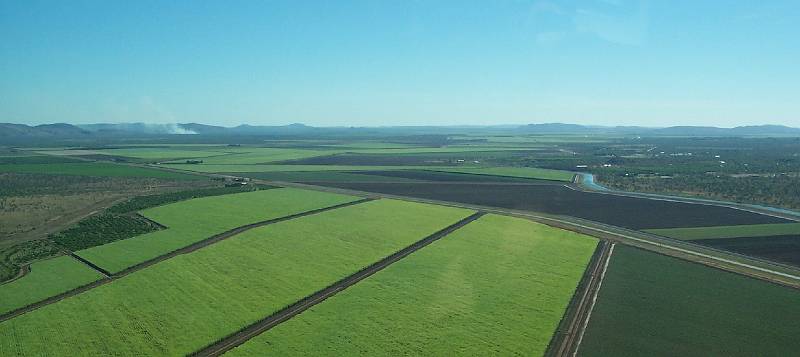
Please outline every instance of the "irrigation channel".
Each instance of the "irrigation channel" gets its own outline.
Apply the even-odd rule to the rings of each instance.
[[[323,289],[302,299],[287,307],[265,318],[192,354],[198,356],[218,356],[240,345],[250,339],[295,316],[341,291],[378,272],[418,250],[444,237],[486,214],[486,212],[477,212],[404,248],[403,249],[376,262],[351,275],[346,277]]]
[[[182,254],[186,254],[255,228],[336,209],[362,203],[373,200],[375,198],[367,197],[362,199],[341,204],[321,208],[241,226],[216,235],[171,252],[146,261],[130,267],[117,273],[112,274],[90,262],[72,253],[67,254],[97,271],[105,277],[91,283],[51,297],[46,299],[9,312],[4,314],[0,315],[0,322],[5,321],[72,296],[74,296],[99,286],[103,285],[150,266]]]

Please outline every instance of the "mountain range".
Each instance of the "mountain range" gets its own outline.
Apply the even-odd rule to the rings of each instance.
[[[0,123],[0,141],[19,141],[27,138],[38,139],[56,138],[61,139],[89,139],[97,137],[135,137],[185,135],[242,136],[290,136],[360,134],[389,135],[400,135],[430,133],[435,134],[457,134],[488,130],[494,133],[551,134],[602,134],[658,136],[800,136],[800,128],[777,125],[742,126],[731,128],[724,128],[705,126],[676,126],[661,128],[630,126],[619,126],[613,127],[555,123],[518,125],[476,126],[407,126],[365,127],[314,127],[301,124],[294,124],[278,126],[261,126],[243,125],[228,127],[192,123],[178,124],[153,124],[139,123],[74,125],[65,123],[47,124],[32,126],[21,124]]]

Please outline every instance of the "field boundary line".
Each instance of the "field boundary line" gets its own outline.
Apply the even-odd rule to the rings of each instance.
[[[74,296],[97,287],[113,281],[113,279],[106,277],[104,277],[94,281],[57,295],[52,296],[40,301],[32,303],[22,307],[0,315],[0,323],[14,318],[47,305],[54,303],[69,297]]]
[[[101,274],[106,278],[110,278],[112,275],[111,273],[95,264],[89,261],[88,260],[77,255],[73,252],[69,251],[70,252],[65,252],[67,255],[89,267]]]
[[[573,357],[577,356],[577,354],[589,323],[591,316],[602,286],[615,245],[615,243],[611,243],[598,279],[596,287],[593,292],[592,298],[585,318],[579,331],[578,338],[575,344],[574,351],[572,354]]]
[[[112,282],[125,276],[178,255],[190,253],[199,249],[213,244],[251,229],[323,212],[375,200],[372,196],[361,199],[281,217],[263,221],[235,228],[208,238],[190,245],[127,268],[115,274],[111,274],[87,260],[82,258],[71,252],[66,253],[71,257],[89,266],[104,275],[104,277],[91,283],[79,287],[0,315],[0,323],[72,296],[78,295],[101,285]]]
[[[544,355],[545,357],[560,356],[565,356],[564,350],[570,351],[571,340],[575,334],[575,330],[578,325],[579,318],[586,300],[597,276],[597,272],[602,264],[603,258],[610,243],[609,241],[600,239],[597,244],[570,299],[569,303],[563,313],[558,325],[551,337]]]
[[[352,274],[339,280],[331,285],[303,298],[265,318],[258,321],[191,354],[193,356],[218,356],[244,343],[249,340],[305,311],[315,305],[384,269],[394,263],[478,219],[488,212],[479,211],[464,218],[376,262],[371,264]]]

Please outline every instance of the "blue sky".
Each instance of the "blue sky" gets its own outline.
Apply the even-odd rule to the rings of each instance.
[[[603,125],[702,125],[731,126],[768,123],[800,126],[800,1],[690,1],[686,0],[642,1],[610,0],[582,1],[180,1],[0,1],[0,122],[37,123],[148,122],[158,123],[191,122],[226,125],[302,123],[325,126],[340,125],[501,124],[557,122]]]

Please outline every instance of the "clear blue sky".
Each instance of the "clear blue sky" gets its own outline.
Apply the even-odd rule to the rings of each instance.
[[[633,1],[619,0],[575,1],[222,1],[66,1],[0,0],[0,122],[37,123],[62,122],[195,122],[224,125],[305,123],[312,125],[502,124],[556,122],[605,125],[707,125],[728,126],[769,123],[800,126],[800,1],[696,0]]]

